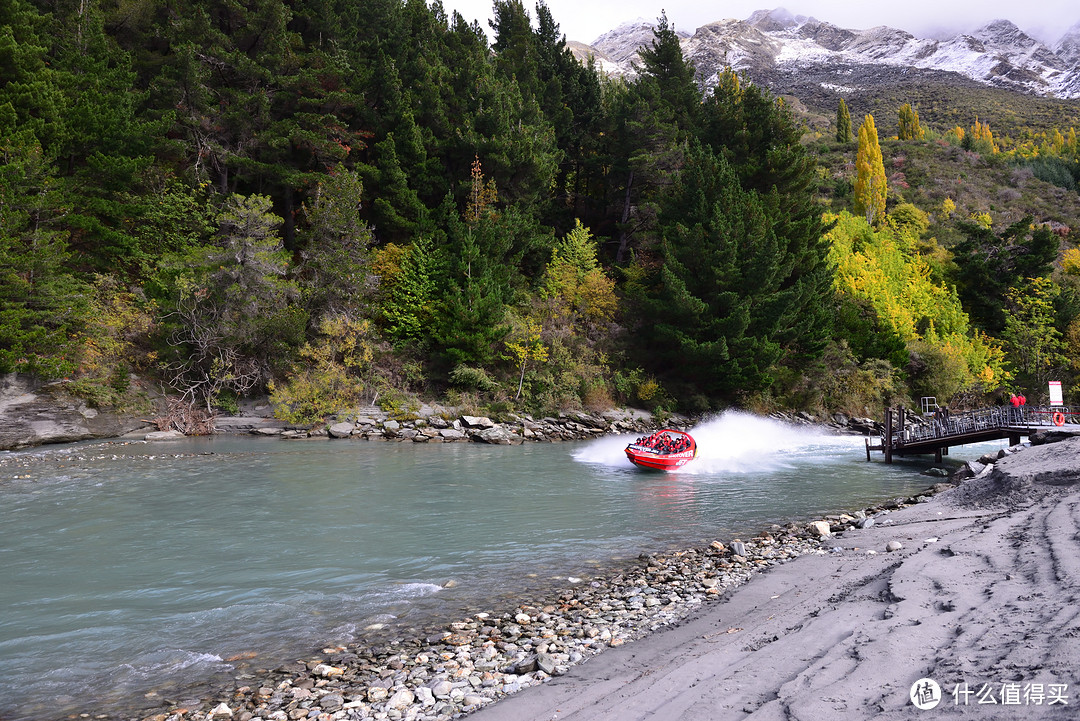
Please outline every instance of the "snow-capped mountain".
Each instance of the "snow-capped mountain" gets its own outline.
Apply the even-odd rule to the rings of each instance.
[[[918,71],[954,73],[981,84],[1060,98],[1080,98],[1080,21],[1050,47],[1028,36],[1009,20],[995,20],[973,32],[959,34],[947,39],[919,38],[903,30],[882,26],[861,30],[847,30],[811,17],[793,15],[782,9],[757,11],[745,20],[722,20],[699,27],[693,35],[682,35],[683,55],[693,63],[707,86],[714,83],[718,72],[727,67],[746,72],[753,78],[812,75],[822,87],[843,93],[867,75],[881,76],[882,71]],[[603,70],[617,74],[632,74],[638,48],[653,41],[652,24],[636,20],[599,37],[591,46]],[[828,81],[829,71],[835,71],[835,81]]]

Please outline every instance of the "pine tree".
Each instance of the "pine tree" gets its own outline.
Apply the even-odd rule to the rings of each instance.
[[[1058,255],[1059,239],[1046,225],[1032,227],[1032,216],[1026,216],[996,235],[991,227],[978,222],[960,221],[956,225],[967,237],[952,248],[955,260],[955,283],[965,309],[978,327],[994,336],[1000,335],[1005,326],[1006,296],[1010,287],[1022,287],[1029,283],[1027,279],[1048,276]]]
[[[0,140],[0,373],[17,372],[31,373],[44,378],[55,378],[74,371],[77,339],[87,323],[89,287],[74,276],[68,266],[72,260],[67,233],[59,222],[64,214],[64,205],[49,161],[30,132]]]
[[[658,90],[660,101],[672,116],[681,131],[695,130],[701,96],[694,81],[694,65],[683,56],[680,39],[664,13],[658,20],[650,46],[641,48],[639,53],[642,63],[639,68],[640,82],[653,82]]]
[[[826,228],[812,191],[817,173],[815,161],[801,141],[802,130],[790,111],[766,89],[756,84],[741,85],[734,73],[726,73],[702,107],[702,141],[729,161],[744,190],[756,192],[767,203],[777,237],[781,239],[780,256],[787,269],[782,285],[783,291],[801,298],[790,307],[801,306],[800,322],[774,332],[774,338],[783,343],[787,360],[798,358],[799,362],[818,357],[827,342],[830,318],[823,299],[831,293],[831,274],[825,262],[826,246],[822,239]]]
[[[339,167],[315,188],[308,203],[303,205],[303,222],[298,233],[300,262],[298,277],[303,286],[313,328],[317,328],[325,318],[336,316],[355,316],[357,308],[362,307],[365,293],[371,284],[368,253],[373,240],[371,231],[362,221],[360,213],[363,186],[356,172]]]
[[[823,331],[816,314],[805,315],[806,310],[825,305],[831,289],[820,236],[808,251],[786,233],[793,229],[781,221],[789,210],[779,192],[744,188],[736,168],[708,147],[696,145],[688,151],[686,163],[661,206],[660,222],[663,234],[658,294],[646,304],[641,334],[652,354],[651,363],[660,373],[666,371],[670,384],[690,383],[714,399],[730,400],[743,393],[754,393],[771,387],[778,365],[807,357]]]
[[[853,139],[851,119],[849,111],[845,101],[841,98],[838,105],[836,121],[836,141],[840,143],[850,143]]]
[[[299,346],[306,326],[306,315],[296,301],[296,285],[287,278],[289,254],[285,252],[278,231],[282,218],[273,214],[271,200],[265,196],[229,196],[217,218],[218,232],[214,243],[189,251],[186,255],[170,259],[177,291],[165,320],[170,331],[169,342],[174,350],[165,370],[168,382],[189,401],[204,404],[209,409],[223,390],[242,395],[270,379],[274,365],[288,359],[291,350]]]
[[[864,216],[870,225],[876,226],[883,222],[885,217],[887,190],[887,183],[878,136],[873,116],[868,114],[859,130],[858,136],[859,141],[856,159],[856,178],[854,186],[854,210],[856,214]]]
[[[918,114],[909,103],[905,103],[899,110],[899,123],[898,140],[917,140],[922,139],[925,135],[924,129],[920,126]]]

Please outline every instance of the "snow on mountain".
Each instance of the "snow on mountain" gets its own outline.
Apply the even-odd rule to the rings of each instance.
[[[1055,53],[1071,67],[1075,69],[1080,65],[1080,22],[1077,22],[1054,44],[1053,49]]]
[[[962,33],[943,40],[920,38],[902,30],[883,26],[862,30],[848,30],[810,17],[794,15],[781,8],[757,11],[745,20],[725,19],[704,25],[682,40],[684,56],[693,63],[707,84],[712,84],[721,70],[728,66],[740,71],[793,74],[835,66],[858,76],[850,69],[871,66],[954,72],[981,83],[1015,90],[1065,98],[1080,98],[1080,23],[1075,24],[1052,48],[1032,38],[1008,20],[995,20],[971,33]],[[625,25],[598,38],[592,45],[600,53],[601,65],[608,73],[632,75],[638,49],[653,41],[652,24],[641,20]]]
[[[638,48],[650,46],[654,38],[654,23],[639,17],[637,20],[624,23],[615,29],[599,37],[592,43],[592,47],[601,52],[601,60],[606,60],[619,66],[615,70],[625,72],[630,71],[630,62],[638,62]],[[685,41],[690,34],[676,30],[676,34]]]

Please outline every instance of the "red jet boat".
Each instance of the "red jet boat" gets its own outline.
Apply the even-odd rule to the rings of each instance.
[[[671,429],[663,429],[647,437],[638,439],[626,447],[625,452],[629,460],[637,466],[661,470],[674,470],[684,465],[696,457],[696,442],[687,432]]]

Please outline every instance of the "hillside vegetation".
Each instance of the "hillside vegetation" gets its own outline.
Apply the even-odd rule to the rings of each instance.
[[[1080,262],[1076,106],[1002,95],[976,108],[967,96],[896,98],[896,107],[851,104],[851,140],[837,141],[835,109],[783,100],[729,72],[704,93],[663,16],[634,80],[612,80],[572,57],[547,6],[497,0],[492,44],[482,29],[426,3],[317,0],[61,6],[41,0],[12,0],[0,10],[0,371],[67,379],[69,391],[101,406],[136,407],[141,379],[161,382],[194,413],[230,412],[245,395],[269,393],[279,416],[311,424],[371,402],[407,416],[423,397],[494,415],[634,404],[660,411],[703,412],[732,405],[870,414],[927,395],[966,404],[994,402],[1015,388],[1037,401],[1049,377],[1075,385],[1080,349]],[[897,115],[904,102],[912,107],[903,131]]]

